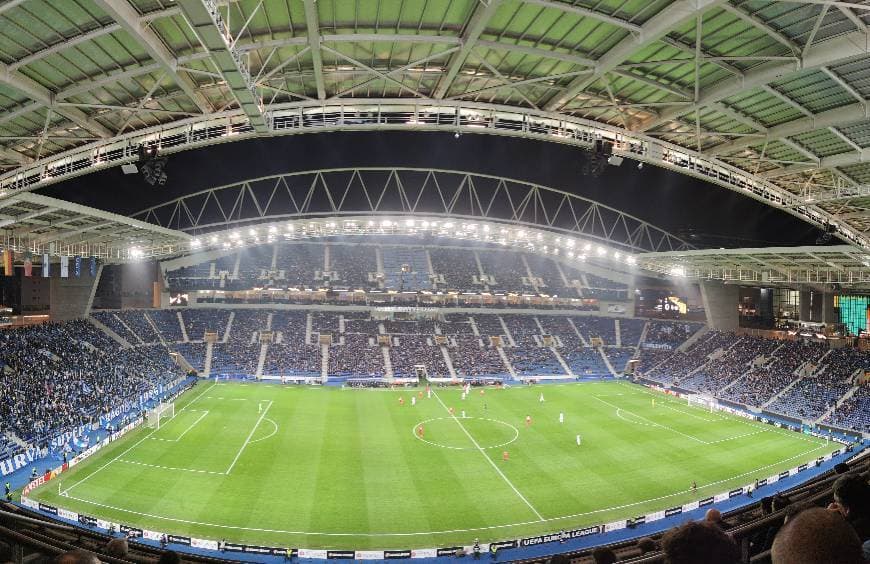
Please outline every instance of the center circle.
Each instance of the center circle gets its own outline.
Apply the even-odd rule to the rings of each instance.
[[[486,449],[500,448],[515,442],[519,436],[519,430],[514,425],[495,419],[475,417],[439,417],[418,422],[412,427],[411,432],[416,439],[437,447],[455,450],[469,450]],[[418,434],[418,428],[423,425],[423,435]]]

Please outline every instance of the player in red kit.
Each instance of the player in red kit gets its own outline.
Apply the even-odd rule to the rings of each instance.
[[[424,427],[422,424],[417,427],[417,435],[421,438],[425,437],[424,436]]]
[[[507,451],[503,451],[503,461],[508,461],[509,459],[509,452]]]

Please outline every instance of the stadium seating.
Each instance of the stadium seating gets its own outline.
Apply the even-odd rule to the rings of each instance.
[[[491,252],[478,254],[485,274],[493,277],[496,283],[489,285],[490,290],[497,292],[534,293],[534,287],[528,283],[528,274],[520,254],[511,252]]]
[[[226,310],[203,309],[199,310],[191,309],[183,309],[181,313],[187,335],[190,341],[202,341],[206,332],[213,332],[217,333],[218,339],[222,339],[230,316],[230,312]]]
[[[670,321],[652,320],[648,323],[647,333],[644,339],[643,345],[648,348],[676,349],[704,326],[699,323],[686,323]]]
[[[748,336],[738,338],[729,334],[721,334],[717,336],[719,348],[726,349],[722,356],[712,360],[690,376],[678,382],[679,387],[703,393],[714,394],[734,381],[745,373],[751,368],[750,363],[758,357],[766,357],[772,354],[782,343],[777,341]]]
[[[603,350],[612,366],[617,373],[623,373],[629,360],[634,357],[635,351],[633,348],[619,347],[605,347]]]
[[[171,347],[172,351],[177,352],[182,355],[187,362],[199,373],[203,373],[205,369],[205,361],[207,344],[191,342],[189,343],[178,343]]]
[[[610,371],[600,353],[598,348],[577,348],[572,350],[559,351],[563,358],[574,374],[578,376],[596,376],[600,377],[611,376]]]
[[[160,342],[158,336],[151,323],[145,316],[145,310],[127,310],[114,313],[115,317],[135,334],[140,342],[145,343],[153,343]]]
[[[398,291],[415,291],[430,290],[432,287],[426,254],[426,250],[421,247],[406,246],[402,247],[392,246],[382,246],[382,253],[384,276],[384,289]]]
[[[79,320],[58,324],[47,324],[0,332],[0,355],[6,368],[0,375],[0,387],[5,391],[0,396],[0,427],[10,430],[25,441],[36,444],[62,430],[88,423],[117,406],[163,384],[167,384],[183,375],[183,371],[175,367],[167,349],[159,345],[124,349],[87,321]]]
[[[289,287],[307,288],[320,286],[320,278],[316,275],[324,270],[324,246],[317,244],[308,244],[300,243],[291,245],[287,244],[278,245],[276,268],[279,272],[279,276]]]
[[[455,371],[459,377],[468,378],[492,376],[497,377],[503,377],[507,375],[508,371],[496,349],[487,345],[485,347],[479,338],[465,336],[455,337],[454,343],[448,349]]]
[[[369,280],[369,274],[377,273],[377,262],[374,247],[366,245],[331,244],[329,248],[330,252],[330,270],[337,273],[339,279],[331,281],[331,287],[338,289],[369,289],[377,286],[377,282]]]
[[[329,347],[329,379],[345,379],[352,376],[381,377],[385,376],[385,370],[381,347],[377,345],[375,338],[359,334],[345,334],[343,338],[343,343],[338,343],[334,340],[333,345]]]
[[[172,310],[152,310],[145,313],[146,316],[150,317],[163,340],[167,342],[175,342],[182,341],[183,337],[179,320],[176,311]]]
[[[825,423],[839,427],[852,429],[866,433],[870,432],[870,385],[864,384],[857,390],[851,398],[847,399],[833,412],[825,419]]]
[[[473,252],[462,250],[438,248],[434,248],[429,251],[435,273],[444,277],[445,283],[438,283],[438,289],[451,290],[482,291],[485,286],[474,283],[474,277],[480,273]]]
[[[619,320],[620,327],[621,347],[634,347],[638,346],[646,321],[641,319],[624,318]]]
[[[97,311],[92,313],[92,316],[98,321],[114,332],[132,345],[140,344],[140,340],[118,317],[114,312],[108,311]]]
[[[572,319],[576,327],[586,339],[588,343],[595,337],[602,339],[604,345],[609,345],[613,346],[617,344],[616,340],[615,323],[612,318],[589,316],[575,316]]]
[[[442,378],[450,377],[450,373],[439,346],[435,345],[430,337],[423,335],[403,334],[393,339],[394,343],[389,350],[392,367],[395,377],[416,377],[415,365],[425,365],[428,376]]]

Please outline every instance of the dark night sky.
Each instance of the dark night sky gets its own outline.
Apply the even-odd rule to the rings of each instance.
[[[581,175],[583,152],[575,147],[555,143],[479,134],[467,134],[456,140],[451,133],[375,132],[350,132],[297,135],[228,143],[170,155],[167,167],[169,179],[165,187],[150,187],[137,175],[123,175],[118,167],[45,188],[40,193],[126,215],[208,187],[279,173],[327,168],[395,166],[450,169],[496,175],[533,182],[575,193],[629,213],[686,239],[698,247],[769,246],[813,244],[819,230],[796,218],[730,190],[650,165],[639,171],[629,159],[620,167],[609,166],[599,179]]]

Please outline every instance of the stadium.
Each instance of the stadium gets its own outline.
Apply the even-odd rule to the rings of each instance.
[[[7,0],[0,4],[0,464],[0,563],[194,563],[365,560],[708,564],[870,563],[870,32],[870,2],[819,0]]]

